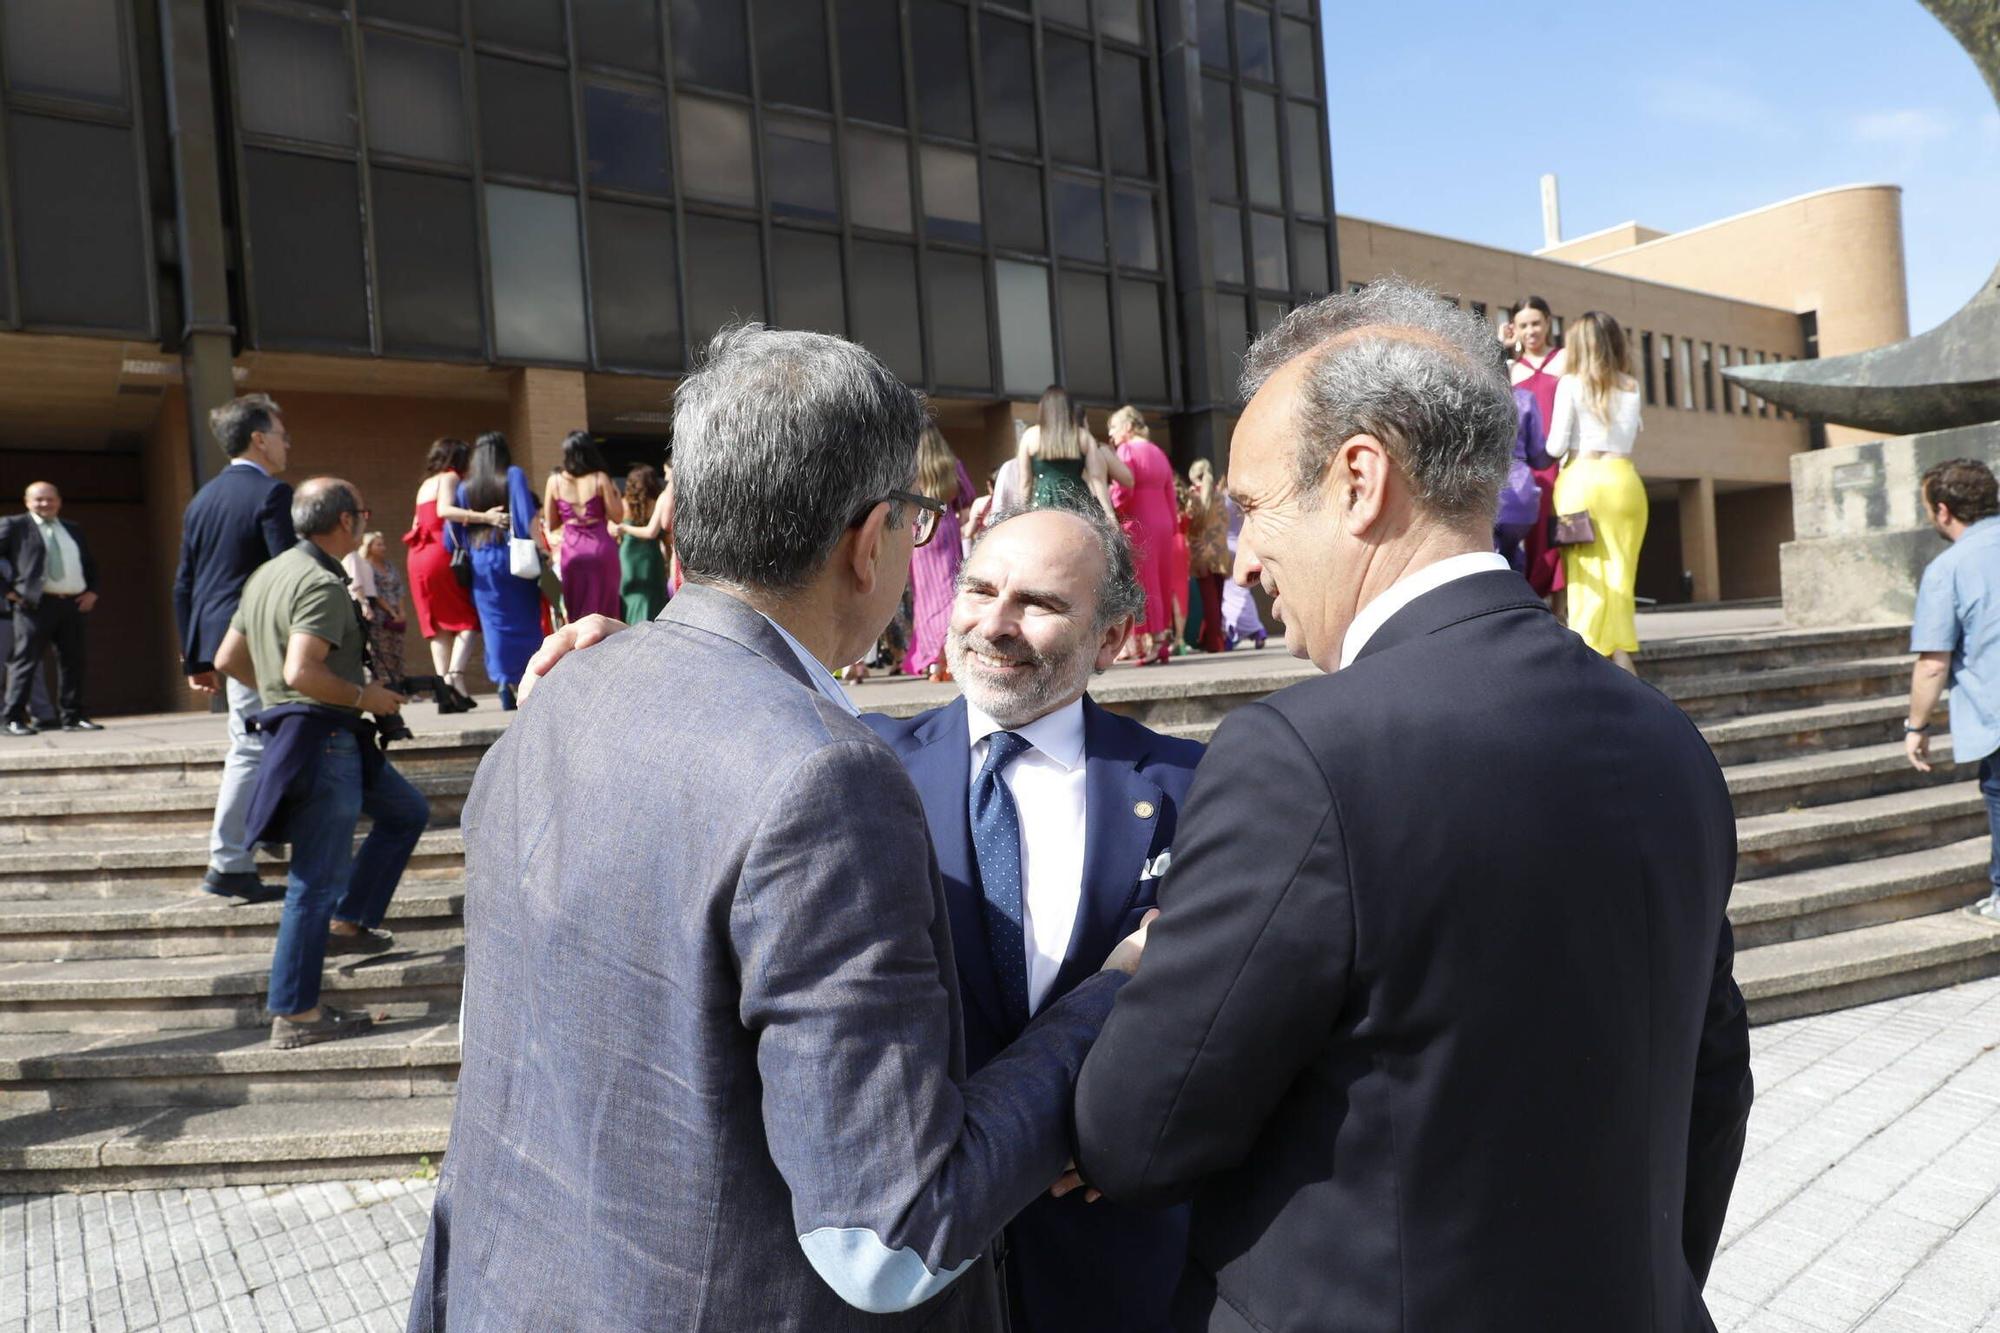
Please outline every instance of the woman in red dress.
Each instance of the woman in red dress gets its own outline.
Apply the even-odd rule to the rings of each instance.
[[[1502,337],[1510,344],[1512,383],[1533,393],[1545,424],[1553,419],[1557,382],[1565,369],[1564,350],[1553,345],[1553,319],[1547,301],[1533,294],[1519,302]],[[1526,577],[1534,591],[1546,599],[1565,588],[1563,551],[1549,542],[1554,488],[1560,461],[1533,473],[1542,493],[1539,518],[1525,538]]]
[[[426,457],[424,479],[417,492],[413,526],[402,538],[409,551],[406,566],[420,633],[428,641],[434,672],[444,679],[455,696],[453,712],[474,706],[465,689],[465,667],[470,658],[480,623],[468,592],[457,580],[451,566],[451,551],[445,539],[445,522],[453,522],[501,526],[507,522],[507,509],[497,506],[482,513],[464,509],[454,502],[470,449],[463,440],[448,437],[435,440]]]

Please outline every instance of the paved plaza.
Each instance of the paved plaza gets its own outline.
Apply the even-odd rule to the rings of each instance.
[[[1746,1160],[1707,1297],[1720,1329],[1753,1333],[1943,1333],[2000,1327],[2000,978],[1751,1031],[1759,1089]],[[0,1329],[108,1333],[145,1330],[400,1330],[434,1187],[422,1180],[0,1198]]]

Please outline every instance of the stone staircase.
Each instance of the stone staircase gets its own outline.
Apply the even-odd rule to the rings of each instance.
[[[462,841],[455,823],[475,765],[501,729],[490,715],[473,724],[412,719],[419,739],[397,749],[397,763],[432,798],[434,817],[389,914],[400,949],[384,957],[330,961],[325,986],[333,1002],[367,1008],[384,1019],[369,1037],[284,1053],[269,1049],[262,1002],[279,907],[236,905],[195,893],[222,750],[218,743],[0,755],[0,1192],[397,1175],[445,1150],[458,1057]],[[1903,761],[1900,739],[1908,665],[1901,628],[1664,641],[1643,653],[1642,672],[1691,712],[1724,765],[1739,814],[1740,872],[1730,911],[1738,941],[1736,973],[1758,1023],[2000,973],[2000,931],[1960,911],[1985,890],[1988,841],[1983,803],[1968,773],[1918,774]],[[1273,651],[1230,659],[1224,671],[1119,671],[1099,680],[1099,699],[1160,729],[1205,738],[1229,709],[1300,678],[1306,668]],[[867,705],[909,713],[949,695],[948,688],[897,685],[870,692]]]

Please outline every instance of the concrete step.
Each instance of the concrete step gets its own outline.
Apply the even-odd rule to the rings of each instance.
[[[1818,663],[1756,671],[1733,671],[1669,680],[1660,685],[1663,691],[1696,722],[1841,702],[1879,699],[1908,684],[1913,659],[1905,655]]]
[[[1735,977],[1744,995],[1752,1023],[1765,1023],[1857,1005],[2000,974],[2000,925],[1957,910],[1740,951],[1735,959]]]
[[[1906,623],[1846,628],[1768,631],[1757,633],[1660,640],[1646,644],[1633,656],[1640,676],[1656,684],[1690,678],[1904,654],[1908,651],[1909,627]]]
[[[273,1049],[267,1027],[130,1034],[80,1039],[68,1033],[0,1036],[0,1125],[6,1115],[94,1106],[207,1106],[452,1095],[460,1052],[456,1022],[388,1021],[364,1036],[291,1050]]]
[[[195,833],[205,837],[212,823],[218,786],[207,781],[143,788],[121,786],[0,796],[0,846],[96,845],[104,840]],[[405,774],[430,802],[433,827],[455,826],[473,778],[472,763]]]
[[[205,832],[185,832],[132,838],[102,839],[86,844],[39,844],[0,848],[0,900],[118,898],[155,893],[176,893],[197,887],[208,863]],[[426,877],[457,876],[462,872],[463,840],[458,828],[428,830],[421,838],[406,871],[405,882]],[[282,880],[288,862],[282,857],[259,856],[259,868],[268,882]]]
[[[1986,810],[1976,782],[1956,782],[1821,806],[1752,816],[1738,820],[1738,882],[1749,881],[1793,871],[1856,861],[1938,846],[1971,838],[1988,830]]]
[[[1900,744],[1908,706],[1908,692],[1906,680],[1900,691],[1879,698],[1845,701],[1711,720],[1698,724],[1719,762],[1725,766],[1766,761],[1811,752],[1824,752],[1892,742]],[[1942,708],[1937,717],[1941,735],[1945,714]]]
[[[0,962],[169,957],[238,953],[268,955],[273,947],[283,901],[249,904],[192,889],[119,898],[0,900]],[[390,904],[384,927],[396,933],[398,945],[425,951],[462,943],[463,884],[459,878],[439,877],[405,881]]]
[[[1922,773],[1909,764],[1902,741],[1820,753],[1810,753],[1727,767],[1724,772],[1735,812],[1739,818],[1855,800],[1865,797],[1944,785],[1973,775],[1953,768],[1949,737],[1937,737],[1932,743],[1933,771]]]
[[[215,1107],[88,1107],[24,1113],[0,1118],[0,1193],[208,1186],[325,1179],[386,1178],[408,1175],[425,1158],[436,1164],[448,1141],[453,1100],[443,1096],[392,1097],[307,1103],[253,1103]]]
[[[271,966],[268,953],[229,953],[178,957],[15,962],[0,965],[0,1033],[140,1033],[184,1029],[253,1028],[269,1026],[270,1017],[264,1006]],[[341,1007],[367,1010],[379,1017],[447,1019],[457,1016],[463,952],[459,945],[430,950],[404,950],[374,956],[337,956],[326,959],[322,984],[328,1000]]]
[[[1988,893],[1991,838],[1983,835],[1939,846],[1738,882],[1732,893],[1728,911],[1739,949],[1748,949],[1956,910]]]

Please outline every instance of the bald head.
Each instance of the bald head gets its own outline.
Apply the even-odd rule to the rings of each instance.
[[[348,528],[357,533],[361,527],[360,514],[363,506],[359,493],[349,482],[338,478],[322,476],[308,479],[297,488],[292,501],[291,514],[295,531],[300,537],[317,539],[327,537]]]
[[[53,484],[43,481],[36,481],[28,486],[24,493],[24,502],[29,512],[42,519],[53,519],[59,514],[62,503],[59,491]]]

